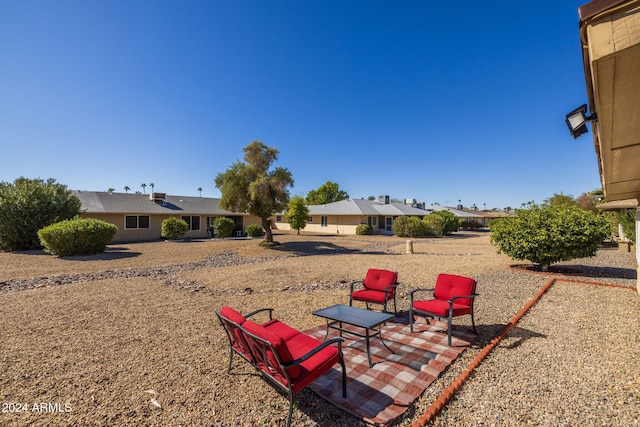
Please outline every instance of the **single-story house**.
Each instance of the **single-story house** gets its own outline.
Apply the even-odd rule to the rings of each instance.
[[[374,233],[390,234],[395,219],[402,216],[410,217],[415,216],[422,218],[435,210],[446,210],[463,219],[477,219],[479,216],[454,209],[438,206],[418,207],[409,204],[389,202],[389,196],[380,196],[378,200],[348,199],[321,205],[309,205],[309,219],[304,231],[333,234],[356,234],[356,227],[361,224],[368,224],[374,229]],[[275,215],[273,222],[275,228],[282,230],[291,230],[285,214]]]
[[[587,102],[589,106],[593,140],[604,194],[607,202],[623,201],[631,199],[640,200],[640,96],[640,0],[594,0],[578,8],[579,30],[586,87]],[[640,227],[640,210],[636,210],[636,236]],[[640,267],[640,245],[636,245],[636,258]],[[579,133],[586,133],[586,126],[582,125]],[[640,292],[640,274],[638,274],[638,292]]]
[[[185,220],[189,226],[189,230],[184,238],[202,238],[211,237],[211,230],[215,218],[223,216],[231,219],[236,223],[235,235],[243,235],[245,227],[252,223],[261,224],[261,220],[257,217],[244,213],[230,212],[219,207],[220,199],[212,198],[177,196],[173,196],[155,192],[150,194],[80,191],[72,192],[80,199],[82,212],[81,216],[99,219],[117,226],[118,231],[112,242],[137,241],[147,241],[161,238],[161,227],[162,221],[170,217],[175,217]]]

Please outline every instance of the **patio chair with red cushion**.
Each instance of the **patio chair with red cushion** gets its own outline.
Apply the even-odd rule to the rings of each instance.
[[[475,292],[477,283],[475,279],[462,276],[447,274],[439,274],[437,278],[435,288],[429,289],[415,289],[410,292],[410,308],[409,313],[410,329],[413,333],[414,314],[426,317],[436,317],[443,320],[447,319],[448,327],[448,345],[451,346],[451,337],[452,321],[453,317],[465,315],[471,315],[471,319],[474,332],[477,333],[474,318],[474,299],[479,295]],[[433,291],[433,298],[428,300],[415,300],[415,294],[420,291]]]
[[[289,399],[289,412],[287,426],[291,423],[293,408],[293,396],[333,367],[336,363],[340,363],[342,370],[342,396],[346,399],[346,371],[341,346],[343,338],[335,338],[322,342],[293,328],[278,320],[272,319],[272,308],[259,309],[245,316],[227,305],[216,313],[228,337],[230,346],[230,357],[227,372],[231,370],[234,353],[239,355],[255,367],[270,383],[286,393]],[[269,312],[269,320],[263,323],[256,323],[248,318],[265,311]]]
[[[397,313],[396,300],[396,289],[399,284],[397,280],[398,275],[397,272],[380,269],[368,269],[364,281],[355,281],[350,284],[350,298],[349,305],[352,306],[354,301],[358,301],[365,302],[368,310],[370,303],[375,304],[383,305],[383,312],[387,312],[387,303],[392,300],[394,305],[394,313]],[[361,284],[361,289],[355,290],[357,284]]]

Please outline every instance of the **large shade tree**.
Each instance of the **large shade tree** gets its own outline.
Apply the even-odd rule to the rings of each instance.
[[[81,202],[66,186],[58,183],[52,177],[45,181],[41,179],[29,179],[21,176],[12,183],[0,182],[0,250],[21,250],[36,249],[41,247],[38,230],[54,223],[74,218],[81,213]]]
[[[340,189],[338,184],[330,181],[328,181],[316,189],[309,191],[306,197],[306,203],[309,205],[319,205],[336,202],[341,200],[348,199],[349,195],[344,191]]]
[[[243,149],[244,153],[244,161],[238,161],[224,172],[218,174],[215,179],[215,185],[221,192],[220,206],[224,209],[237,212],[246,212],[260,218],[265,232],[265,241],[272,243],[273,239],[270,224],[271,216],[286,209],[289,199],[289,187],[293,185],[293,179],[289,170],[282,167],[271,168],[273,164],[277,159],[279,150],[267,146],[260,141],[254,141]]]

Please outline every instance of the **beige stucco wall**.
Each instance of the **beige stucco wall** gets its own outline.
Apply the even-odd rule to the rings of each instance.
[[[313,215],[311,220],[303,230],[307,232],[330,234],[338,234],[355,235],[357,226],[368,221],[368,217],[356,215],[350,216],[327,215],[327,226],[322,226],[322,215]],[[279,230],[292,230],[284,215],[283,214],[277,222],[277,216],[273,217],[274,226]],[[378,230],[380,220],[379,216],[374,230]]]
[[[179,218],[183,215],[164,215],[132,214],[107,214],[85,213],[80,216],[87,218],[95,218],[115,225],[119,229],[111,242],[147,241],[161,239],[161,227],[162,221],[172,216]],[[129,215],[150,216],[150,225],[148,229],[125,229],[125,217]],[[207,231],[207,215],[200,215],[200,230],[190,230],[184,237],[189,239],[209,237]],[[242,226],[243,230],[251,223],[261,224],[260,218],[253,216],[242,216]],[[189,215],[193,217],[199,215]]]

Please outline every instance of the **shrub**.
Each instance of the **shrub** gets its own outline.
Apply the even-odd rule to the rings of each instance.
[[[540,265],[543,271],[547,271],[550,264],[562,261],[567,261],[578,258],[595,256],[599,245],[612,234],[609,222],[602,216],[590,211],[586,211],[576,206],[546,206],[541,208],[535,205],[528,209],[517,209],[515,217],[494,219],[490,221],[489,226],[491,233],[491,243],[498,247],[498,253],[502,252],[517,260],[527,260]]]
[[[82,219],[77,217],[75,219],[62,221],[45,227],[38,231],[38,236],[42,245],[46,251],[58,256],[87,255],[104,252],[107,245],[113,238],[117,232],[117,226],[103,221],[91,218]]]
[[[189,226],[184,220],[174,217],[170,217],[162,221],[161,228],[161,236],[170,240],[178,240],[184,236],[189,230]]]
[[[259,225],[255,223],[251,223],[253,224],[250,224],[246,227],[245,232],[248,237],[260,237],[264,236],[265,233],[263,228]]]
[[[221,238],[231,236],[235,227],[235,223],[232,219],[225,217],[218,217],[214,219],[214,224],[215,236]]]
[[[483,227],[483,226],[479,221],[473,220],[463,220],[461,224],[461,227],[467,229],[478,229]]]
[[[12,183],[0,182],[0,250],[18,250],[37,249],[42,247],[38,234],[39,230],[54,223],[75,218],[81,213],[81,202],[66,186],[57,183],[52,177],[45,182],[40,179],[29,179],[21,177]]]
[[[373,227],[368,224],[359,224],[356,228],[356,234],[359,235],[369,235],[373,234]]]
[[[445,221],[443,217],[434,213],[430,213],[429,215],[425,215],[422,220],[423,224],[426,229],[426,235],[429,236],[439,237],[443,236],[444,232],[444,227]]]
[[[427,228],[420,218],[413,216],[415,217],[399,217],[395,220],[393,225],[392,230],[395,235],[399,237],[425,237],[427,234]]]
[[[618,214],[618,219],[621,225],[625,235],[627,239],[631,241],[635,244],[636,240],[636,210],[629,210],[626,214]]]
[[[453,232],[457,232],[460,228],[461,224],[461,220],[452,213],[448,211],[444,210],[436,211],[432,213],[441,216],[444,220],[443,235],[449,235]]]

